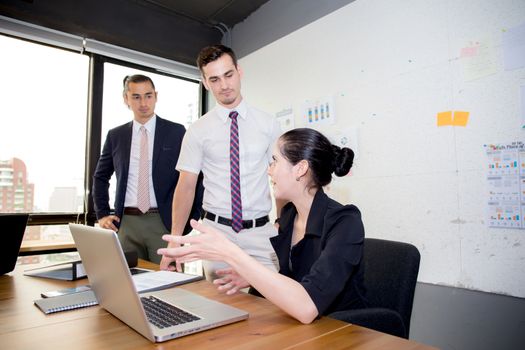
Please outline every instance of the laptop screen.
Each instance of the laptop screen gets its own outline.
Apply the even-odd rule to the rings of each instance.
[[[14,269],[18,256],[23,237],[29,216],[29,214],[0,214],[0,238],[1,242],[0,247],[0,275],[10,272]]]

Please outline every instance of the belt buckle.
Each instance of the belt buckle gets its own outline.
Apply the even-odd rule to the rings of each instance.
[[[246,229],[250,229],[258,227],[256,225],[256,219],[252,219],[250,220],[245,220],[246,226],[247,226]]]
[[[250,229],[255,227],[254,222],[254,220],[242,220],[242,223],[243,229]]]
[[[219,223],[220,216],[216,214],[214,214],[210,212],[206,211],[205,217],[210,220],[216,223]],[[211,219],[207,216],[210,216],[214,218],[212,219]]]

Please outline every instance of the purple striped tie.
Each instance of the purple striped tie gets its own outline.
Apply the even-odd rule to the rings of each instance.
[[[238,113],[235,111],[231,111],[229,115],[231,119],[230,134],[230,159],[231,181],[231,196],[232,218],[232,229],[238,233],[242,228],[242,207],[240,183],[239,158],[239,144],[238,125],[237,121]]]

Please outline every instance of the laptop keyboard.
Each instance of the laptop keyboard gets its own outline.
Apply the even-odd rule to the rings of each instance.
[[[161,300],[153,296],[149,296],[140,298],[146,313],[148,320],[160,329],[199,320],[200,318]]]

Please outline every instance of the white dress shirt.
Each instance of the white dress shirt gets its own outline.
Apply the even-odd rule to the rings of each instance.
[[[204,175],[203,184],[205,188],[203,203],[204,210],[231,219],[230,158],[230,127],[231,121],[228,114],[232,111],[217,104],[215,107],[190,126],[184,137],[176,170],[190,172],[196,174],[202,171]],[[243,220],[255,219],[268,214],[272,207],[267,170],[271,160],[273,145],[281,133],[280,126],[274,117],[246,104],[244,100],[234,110],[238,112],[239,145],[240,161],[240,176],[243,216]]]
[[[139,164],[140,152],[140,143],[141,139],[140,132],[140,127],[144,126],[133,119],[133,125],[129,167],[126,193],[125,200],[125,207],[137,207]],[[146,129],[148,137],[148,152],[149,174],[149,183],[150,205],[151,209],[157,207],[157,203],[154,191],[152,177],[152,168],[153,150],[156,122],[156,114],[144,125]]]

